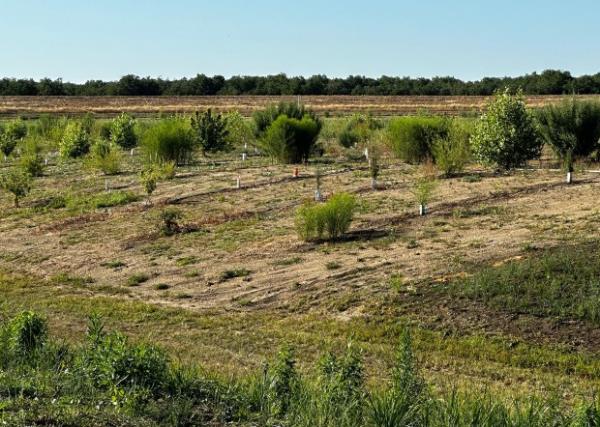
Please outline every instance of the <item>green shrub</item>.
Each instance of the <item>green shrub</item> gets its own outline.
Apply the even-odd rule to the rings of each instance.
[[[311,151],[317,140],[321,127],[320,123],[306,115],[300,120],[283,115],[281,115],[272,123],[266,131],[261,141],[261,145],[265,152],[271,157],[283,163],[298,163],[308,161]]]
[[[255,137],[252,129],[250,125],[238,111],[234,111],[225,115],[226,123],[227,123],[226,128],[228,133],[227,138],[229,146],[236,147],[244,147],[255,142]]]
[[[27,195],[31,189],[31,176],[26,172],[19,170],[11,170],[0,175],[0,188],[13,194],[15,207],[19,207],[19,200]]]
[[[111,142],[102,139],[97,141],[92,145],[88,161],[90,166],[91,167],[100,171],[106,175],[113,175],[119,173],[120,171],[122,156],[118,146],[112,142]]]
[[[155,394],[166,388],[169,372],[169,359],[164,351],[156,346],[143,343],[131,345],[125,336],[119,333],[105,334],[103,324],[97,316],[92,316],[88,325],[87,347],[77,362],[79,373],[88,378],[98,387],[108,389],[120,388],[130,390],[146,389]]]
[[[19,167],[29,175],[32,177],[40,177],[43,175],[44,167],[44,161],[41,155],[37,153],[25,153],[20,157],[19,162]]]
[[[560,104],[547,106],[539,111],[538,118],[540,133],[546,143],[552,147],[555,152],[563,162],[568,171],[572,173],[573,167],[572,161],[576,157],[583,157],[588,156],[600,148],[600,104],[596,102],[584,102],[573,99]]]
[[[533,117],[526,107],[521,90],[515,96],[507,89],[502,92],[498,92],[488,106],[486,111],[478,121],[471,139],[471,144],[476,158],[483,163],[496,165],[504,169],[509,169],[523,165],[527,161],[539,157],[543,143],[536,128]]]
[[[412,193],[416,200],[419,205],[426,206],[429,202],[437,186],[437,182],[431,177],[426,176],[416,179]]]
[[[181,118],[175,117],[161,120],[146,130],[142,139],[142,146],[146,159],[150,163],[162,163],[172,161],[179,165],[187,163],[191,161],[195,147],[195,140],[194,135],[187,121]]]
[[[181,230],[181,226],[179,224],[179,220],[183,218],[183,212],[176,208],[166,208],[160,212],[159,217],[159,229],[162,234],[166,236],[170,236],[177,233]]]
[[[85,126],[80,122],[69,122],[65,129],[61,140],[59,144],[59,150],[62,158],[76,158],[84,155],[89,152],[91,143],[91,137]]]
[[[6,158],[13,152],[19,141],[23,140],[27,134],[27,127],[22,120],[16,120],[10,122],[4,126],[0,128],[0,150]]]
[[[138,145],[138,139],[135,130],[136,120],[127,113],[122,113],[112,121],[110,125],[110,141],[124,149],[131,149]]]
[[[47,325],[46,320],[36,313],[30,311],[26,311],[21,313],[11,320],[8,326],[9,330],[9,334],[10,347],[14,354],[24,357],[30,357],[43,346],[47,338]]]
[[[335,195],[325,203],[308,202],[299,208],[296,213],[296,229],[298,234],[301,239],[306,241],[323,239],[326,235],[329,240],[336,240],[347,231],[352,221],[356,205],[355,197],[349,194],[344,193],[340,193]]]
[[[419,163],[432,156],[432,148],[434,141],[448,137],[450,123],[448,119],[441,117],[401,117],[392,120],[389,124],[387,134],[389,143],[396,156],[402,160],[409,163]]]
[[[462,124],[456,121],[450,126],[447,136],[435,139],[432,145],[431,150],[435,164],[446,176],[450,176],[462,172],[470,160],[471,155],[470,142],[470,131]]]
[[[30,136],[24,141],[23,148],[23,152],[19,160],[19,167],[28,174],[33,177],[39,177],[43,175],[44,163],[42,156],[40,155],[41,149],[38,140],[35,136]]]
[[[382,125],[381,123],[370,116],[360,114],[356,114],[348,121],[338,137],[338,141],[344,148],[350,148],[359,143],[363,143],[367,142],[375,130],[381,129]]]
[[[228,143],[229,132],[227,128],[227,119],[220,114],[213,115],[211,109],[206,110],[208,111],[202,113],[196,112],[191,119],[191,127],[194,131],[197,142],[200,147],[202,154],[211,153],[227,150],[229,148]]]
[[[276,105],[274,104],[269,105],[265,110],[261,110],[254,112],[253,119],[255,126],[255,130],[257,138],[260,138],[275,121],[279,117],[284,115],[288,117],[288,118],[300,120],[307,115],[317,122],[319,121],[316,116],[311,112],[305,109],[304,105],[296,103],[290,103],[282,102]]]

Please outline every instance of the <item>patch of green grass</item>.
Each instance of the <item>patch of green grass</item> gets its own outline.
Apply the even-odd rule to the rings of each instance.
[[[137,286],[148,281],[150,278],[150,276],[144,273],[137,273],[132,275],[127,279],[126,284],[127,286],[132,287]]]
[[[304,260],[300,257],[292,257],[290,258],[286,258],[281,260],[277,260],[273,262],[274,267],[275,266],[288,266],[298,264],[302,262]]]
[[[56,285],[82,286],[94,283],[96,281],[92,277],[86,276],[85,277],[79,276],[74,276],[64,272],[63,273],[59,273],[51,277],[51,282]]]
[[[183,275],[187,278],[195,278],[200,276],[200,272],[197,270],[192,270],[187,272]]]
[[[125,267],[126,265],[126,263],[120,260],[112,260],[99,264],[103,267],[115,269],[119,269]]]
[[[473,183],[480,182],[482,179],[480,175],[471,174],[473,175],[468,175],[464,176],[462,180],[465,182],[469,183]]]
[[[342,264],[336,261],[330,261],[326,263],[325,266],[327,270],[335,270],[341,268]]]
[[[72,196],[67,198],[66,205],[69,209],[75,210],[96,209],[106,208],[125,205],[136,201],[140,200],[140,196],[130,192],[118,190],[120,191],[103,192],[86,196]]]
[[[251,273],[251,271],[245,268],[238,268],[236,269],[229,269],[222,272],[220,276],[220,280],[222,281],[226,281],[234,278],[243,277],[249,276]]]
[[[152,287],[156,290],[166,290],[170,288],[171,287],[167,284],[163,283],[159,283],[153,286],[155,287]]]
[[[388,282],[390,287],[393,289],[398,292],[402,291],[405,287],[404,278],[401,274],[395,274],[391,275]]]
[[[182,257],[178,259],[177,258],[176,264],[179,266],[186,266],[198,263],[199,261],[198,257],[194,256],[185,256],[187,257]]]
[[[503,265],[490,267],[477,271],[471,277],[451,283],[450,291],[453,295],[466,297],[482,301],[495,308],[544,316],[557,316],[582,319],[600,324],[600,258],[598,254],[600,250],[600,243],[589,243],[539,251],[527,259],[510,261]]]

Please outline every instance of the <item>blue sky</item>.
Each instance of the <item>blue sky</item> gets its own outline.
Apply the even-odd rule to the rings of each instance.
[[[356,1],[188,0],[0,0],[0,76],[41,78],[45,76],[78,82],[93,79],[113,80],[127,73],[175,78],[203,73],[210,75],[262,75],[282,72],[292,75],[324,74],[344,77],[353,73],[375,77],[382,75],[426,77],[451,75],[468,80],[489,76],[517,75],[549,68],[570,70],[574,75],[600,72],[600,2],[596,0],[495,0],[425,0],[415,1],[370,0]]]

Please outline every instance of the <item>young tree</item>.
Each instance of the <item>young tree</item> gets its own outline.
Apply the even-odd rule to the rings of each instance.
[[[567,173],[567,183],[571,182],[574,158],[587,156],[600,148],[600,104],[593,102],[581,102],[573,99],[557,105],[547,107],[540,111],[538,118],[540,132],[545,142],[550,145],[561,160]]]
[[[59,144],[59,150],[62,158],[75,158],[80,157],[88,153],[90,149],[91,141],[90,135],[87,129],[87,125],[80,122],[70,122],[66,127],[62,138]]]
[[[536,128],[533,117],[527,108],[522,95],[522,90],[513,95],[508,88],[502,92],[498,92],[492,102],[488,105],[487,110],[478,121],[471,139],[471,144],[476,158],[483,163],[494,164],[503,169],[511,169],[522,165],[527,161],[539,157],[542,146],[542,141]]]
[[[210,153],[227,150],[229,146],[228,141],[229,131],[227,128],[227,119],[220,114],[214,115],[210,108],[206,112],[202,113],[197,112],[191,119],[191,125],[203,155]]]
[[[151,204],[151,197],[152,193],[156,190],[157,182],[159,178],[159,174],[155,167],[151,166],[141,171],[140,176],[140,180],[143,187],[147,195],[147,204]]]
[[[0,188],[13,194],[14,198],[14,206],[18,208],[20,199],[26,196],[31,189],[31,176],[23,171],[17,170],[13,170],[0,176]]]
[[[135,130],[135,119],[126,113],[122,113],[111,122],[110,129],[110,141],[124,149],[132,149],[137,145],[138,139]]]
[[[27,134],[27,127],[22,120],[17,120],[9,122],[5,127],[0,127],[0,150],[6,158],[12,153],[16,146],[18,142],[24,139]]]

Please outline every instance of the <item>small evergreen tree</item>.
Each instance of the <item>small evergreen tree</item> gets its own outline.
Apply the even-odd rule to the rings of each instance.
[[[227,128],[227,119],[220,114],[214,115],[210,108],[206,112],[202,113],[196,112],[191,119],[191,126],[195,134],[198,143],[203,154],[227,150],[229,146],[228,141],[229,131]]]

